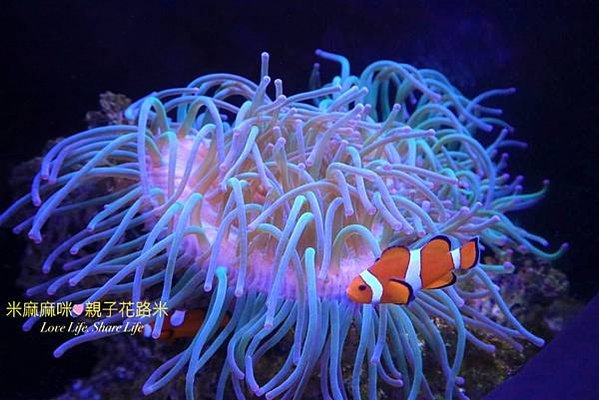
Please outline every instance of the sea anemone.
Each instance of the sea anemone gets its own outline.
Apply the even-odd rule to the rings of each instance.
[[[440,72],[391,61],[375,61],[358,76],[351,75],[347,58],[318,50],[317,56],[340,63],[341,71],[329,84],[320,85],[319,65],[315,63],[310,79],[311,91],[288,96],[279,78],[270,86],[268,54],[263,52],[259,82],[224,73],[201,76],[186,87],[157,91],[131,104],[125,113],[126,124],[99,127],[65,138],[47,152],[28,194],[18,200],[0,218],[1,223],[33,205],[36,211],[13,228],[40,244],[45,223],[60,224],[65,214],[92,209],[93,216],[80,231],[53,249],[41,268],[47,274],[58,263],[65,271],[28,290],[28,295],[64,293],[56,302],[88,303],[110,298],[129,298],[134,305],[143,300],[162,302],[171,310],[206,306],[205,320],[186,349],[160,366],[143,385],[144,394],[156,392],[186,369],[186,396],[193,399],[198,375],[219,349],[227,353],[215,394],[222,399],[229,379],[238,399],[250,393],[268,398],[300,398],[310,378],[319,376],[323,398],[377,398],[379,384],[402,388],[406,398],[431,397],[440,390],[446,398],[465,398],[460,368],[467,342],[488,352],[496,349],[484,339],[490,334],[520,349],[522,339],[542,346],[543,340],[530,333],[513,317],[489,275],[513,271],[513,264],[481,265],[459,276],[456,286],[420,292],[409,305],[356,305],[345,296],[348,283],[375,260],[386,247],[394,243],[416,248],[438,233],[446,234],[458,245],[478,235],[487,253],[500,256],[510,251],[528,252],[546,259],[558,258],[566,246],[551,254],[540,249],[547,241],[514,224],[506,214],[534,205],[547,189],[523,195],[521,175],[514,178],[505,172],[508,158],[503,149],[525,145],[509,137],[514,128],[498,118],[502,110],[483,105],[490,97],[514,93],[513,89],[490,90],[468,100]],[[117,314],[102,320],[107,324],[141,321],[158,338],[166,322],[163,314],[140,318]],[[266,353],[286,339],[291,343],[284,362],[264,374],[256,371]],[[493,297],[510,325],[505,327],[467,303],[482,297]],[[444,377],[444,387],[435,387],[423,372],[423,352],[431,353]],[[62,344],[54,353],[57,358],[74,345],[116,334],[91,330]],[[108,179],[112,183],[104,193],[84,190]],[[342,359],[353,358],[351,373],[342,370]],[[455,329],[451,336],[441,332],[438,321]],[[27,319],[23,328],[28,331],[38,318]]]

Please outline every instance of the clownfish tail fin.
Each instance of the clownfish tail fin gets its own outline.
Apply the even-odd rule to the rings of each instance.
[[[474,267],[474,266],[478,265],[480,256],[479,240],[478,236],[463,245],[460,249],[461,269],[467,270]]]

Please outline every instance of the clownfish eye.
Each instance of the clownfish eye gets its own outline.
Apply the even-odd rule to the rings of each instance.
[[[357,288],[361,291],[365,291],[366,289],[366,285],[361,285]]]

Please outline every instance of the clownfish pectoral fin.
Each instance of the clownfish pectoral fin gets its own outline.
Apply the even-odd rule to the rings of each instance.
[[[449,272],[449,273],[432,283],[426,286],[424,289],[438,289],[450,286],[454,284],[457,280],[456,276],[453,272]]]
[[[480,255],[479,243],[479,239],[480,238],[476,237],[463,245],[460,249],[461,268],[466,270],[471,268],[477,265],[479,261]]]
[[[438,235],[433,238],[424,246],[423,250],[433,253],[433,252],[444,253],[442,254],[449,252],[451,249],[451,241],[447,236],[443,235]]]
[[[383,295],[383,302],[387,303],[402,304],[407,304],[414,299],[414,293],[412,287],[407,283],[402,280],[393,278],[389,280],[389,284],[388,288]]]

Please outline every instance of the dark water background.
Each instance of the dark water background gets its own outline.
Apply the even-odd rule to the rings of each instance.
[[[517,216],[517,220],[528,229],[547,238],[555,250],[564,241],[571,242],[571,250],[555,264],[568,274],[574,295],[586,302],[592,298],[599,288],[598,237],[597,233],[599,116],[599,41],[596,24],[599,11],[591,2],[547,1],[476,2],[368,1],[297,2],[283,6],[268,2],[219,1],[207,2],[136,1],[123,5],[116,1],[91,2],[87,1],[55,2],[3,1],[0,17],[2,70],[0,134],[2,138],[0,165],[0,208],[7,208],[11,197],[6,183],[11,167],[39,155],[47,140],[85,129],[84,113],[97,108],[98,94],[107,90],[123,93],[134,99],[158,89],[184,86],[196,76],[214,72],[227,72],[258,78],[260,51],[271,52],[271,76],[283,78],[286,94],[306,89],[316,47],[346,55],[352,63],[352,71],[357,73],[374,60],[391,59],[440,70],[470,98],[488,88],[517,86],[517,93],[496,103],[505,109],[504,118],[517,128],[516,137],[531,144],[527,151],[512,154],[510,171],[526,175],[525,190],[536,191],[545,177],[553,181],[545,201]],[[95,360],[86,346],[75,349],[57,361],[50,354],[59,342],[50,336],[22,334],[19,326],[3,317],[0,344],[0,399],[34,399],[59,394],[71,378],[87,376]],[[2,285],[0,296],[3,313],[7,301],[22,298],[21,292],[13,287],[23,243],[5,230],[0,233]],[[336,64],[321,61],[323,77],[331,77],[339,70]]]

